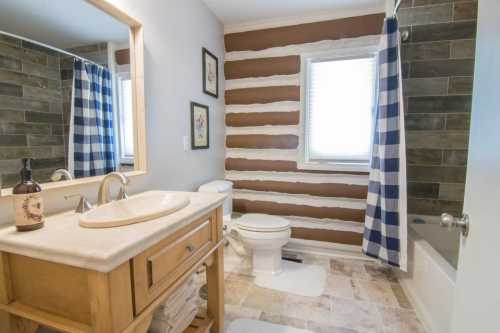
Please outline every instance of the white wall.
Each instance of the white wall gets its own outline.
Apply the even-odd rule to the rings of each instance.
[[[499,18],[500,8],[500,0],[479,0],[479,5],[477,30],[475,71],[467,172],[467,178],[465,191],[464,212],[468,214],[470,219],[469,237],[462,238],[457,276],[456,299],[452,327],[452,333],[481,332],[500,332],[500,289],[498,285],[500,280],[500,267],[499,262],[500,244],[499,240],[500,228],[499,220],[500,184],[500,109],[500,22]]]
[[[198,185],[211,179],[223,177],[224,167],[224,102],[223,61],[224,57],[223,26],[201,0],[167,0],[159,1],[109,0],[111,2],[144,24],[145,62],[145,83],[147,120],[148,162],[149,174],[133,181],[131,193],[148,189],[195,190]],[[210,149],[183,152],[182,136],[190,136],[190,100],[209,105],[210,109]],[[221,82],[218,100],[202,93],[202,71],[201,50],[203,46],[207,48],[218,57]],[[72,193],[86,193],[92,201],[96,199],[97,184],[69,190],[46,191],[44,195],[46,210],[50,213],[72,208],[76,203],[66,203],[62,195]],[[12,222],[13,217],[11,198],[0,198],[0,223]]]
[[[389,17],[393,16],[394,12],[395,2],[398,0],[386,0],[385,3],[385,8],[386,16]]]

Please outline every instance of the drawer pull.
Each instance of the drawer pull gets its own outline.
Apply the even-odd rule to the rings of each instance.
[[[186,246],[186,248],[189,252],[193,252],[195,249],[194,245],[190,244]]]

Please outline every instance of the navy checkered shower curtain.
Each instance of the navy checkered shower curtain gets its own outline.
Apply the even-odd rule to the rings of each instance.
[[[73,114],[72,120],[73,124],[73,172],[75,177],[79,178],[106,174],[116,170],[113,117],[111,73],[107,68],[75,59],[74,63]]]
[[[379,79],[372,156],[368,192],[363,243],[363,253],[406,271],[407,259],[407,236],[406,163],[404,123],[400,53],[400,35],[396,18],[387,18],[384,23],[379,60]]]

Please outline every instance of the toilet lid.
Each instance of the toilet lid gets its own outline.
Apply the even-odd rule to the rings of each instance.
[[[287,230],[290,228],[290,223],[287,219],[280,217],[270,215],[262,214],[246,214],[239,218],[235,221],[238,227],[244,230],[259,232],[277,232]]]

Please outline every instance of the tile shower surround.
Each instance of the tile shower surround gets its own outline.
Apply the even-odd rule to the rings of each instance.
[[[440,215],[443,211],[458,215],[462,211],[467,160],[467,153],[474,69],[477,5],[477,1],[417,0],[404,0],[398,15],[401,30],[410,31],[410,37],[402,46],[402,59],[403,65],[407,148],[408,198],[408,209],[410,214],[427,215]]]
[[[64,133],[62,111],[62,92],[61,85],[59,55],[55,52],[24,41],[0,34],[0,174],[2,178],[3,187],[9,187],[18,182],[21,165],[21,157],[32,157],[36,160],[32,164],[35,179],[46,182],[55,168],[65,167]]]
[[[73,58],[28,42],[0,34],[0,176],[2,180],[2,187],[10,187],[19,181],[19,171],[21,167],[21,158],[26,157],[35,158],[32,164],[35,179],[40,182],[48,182],[53,171],[58,168],[65,168],[67,164],[66,156],[68,148],[67,136],[69,132],[69,117],[71,109],[71,96],[73,72]],[[106,43],[100,43],[69,49],[69,51],[80,55],[104,65],[108,64]]]

